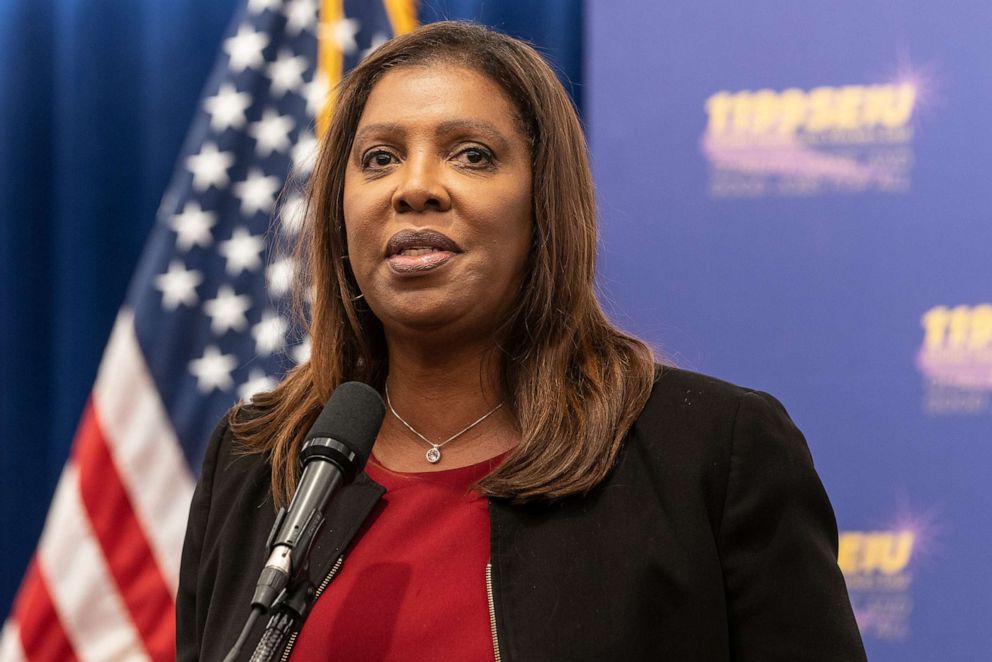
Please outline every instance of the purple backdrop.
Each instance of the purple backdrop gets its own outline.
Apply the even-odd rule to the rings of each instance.
[[[710,2],[691,4],[628,0],[587,4],[586,103],[602,222],[601,288],[616,319],[681,365],[779,395],[805,433],[836,509],[841,530],[841,562],[872,661],[987,660],[992,653],[991,599],[987,549],[992,527],[986,484],[992,457],[992,210],[992,146],[987,129],[992,92],[988,74],[992,55],[992,5],[983,0],[946,4],[841,0],[834,3]]]

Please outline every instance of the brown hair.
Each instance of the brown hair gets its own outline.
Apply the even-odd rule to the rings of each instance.
[[[644,343],[619,331],[606,318],[596,298],[594,284],[597,235],[593,187],[582,128],[569,97],[552,70],[531,46],[473,23],[441,22],[427,25],[385,43],[345,77],[308,188],[307,213],[299,249],[302,275],[297,292],[313,291],[309,322],[312,347],[310,360],[294,368],[273,391],[255,397],[251,406],[231,413],[232,430],[247,452],[266,453],[272,465],[272,492],[277,503],[287,502],[297,481],[296,456],[305,433],[336,386],[351,379],[366,382],[381,390],[389,369],[382,325],[363,301],[348,262],[342,200],[345,170],[355,132],[370,91],[385,72],[401,66],[450,62],[476,70],[498,83],[516,107],[531,145],[533,194],[533,240],[518,302],[501,330],[499,369],[508,409],[515,414],[523,439],[502,465],[478,484],[483,494],[522,501],[585,493],[609,473],[625,435],[648,398],[654,378],[653,355]]]

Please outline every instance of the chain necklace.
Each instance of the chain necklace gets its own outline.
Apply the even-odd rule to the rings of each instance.
[[[444,441],[439,443],[433,442],[418,431],[409,423],[398,414],[391,404],[388,387],[384,385],[387,406],[395,417],[401,423],[410,431],[432,447],[426,451],[426,459],[429,463],[434,464],[440,462],[442,456],[441,451],[441,447],[461,436],[481,423],[504,405],[502,401],[495,407],[460,431],[456,433]]]

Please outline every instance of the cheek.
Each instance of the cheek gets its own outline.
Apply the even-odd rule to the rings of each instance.
[[[371,221],[374,215],[371,203],[367,196],[358,191],[351,189],[346,185],[342,201],[348,252],[352,260],[353,269],[357,275],[361,268],[361,262],[376,245],[376,238],[374,234],[377,225]]]
[[[498,291],[502,292],[501,297],[516,297],[524,279],[533,239],[532,203],[529,193],[525,191],[510,190],[491,198],[492,204],[487,211],[487,235],[486,240],[489,262],[486,277],[491,286],[499,282]]]

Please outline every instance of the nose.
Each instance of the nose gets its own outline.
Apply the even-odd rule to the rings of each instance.
[[[450,196],[442,180],[442,164],[425,152],[410,155],[400,168],[400,179],[392,197],[392,206],[398,213],[433,211],[447,211],[450,207]]]

